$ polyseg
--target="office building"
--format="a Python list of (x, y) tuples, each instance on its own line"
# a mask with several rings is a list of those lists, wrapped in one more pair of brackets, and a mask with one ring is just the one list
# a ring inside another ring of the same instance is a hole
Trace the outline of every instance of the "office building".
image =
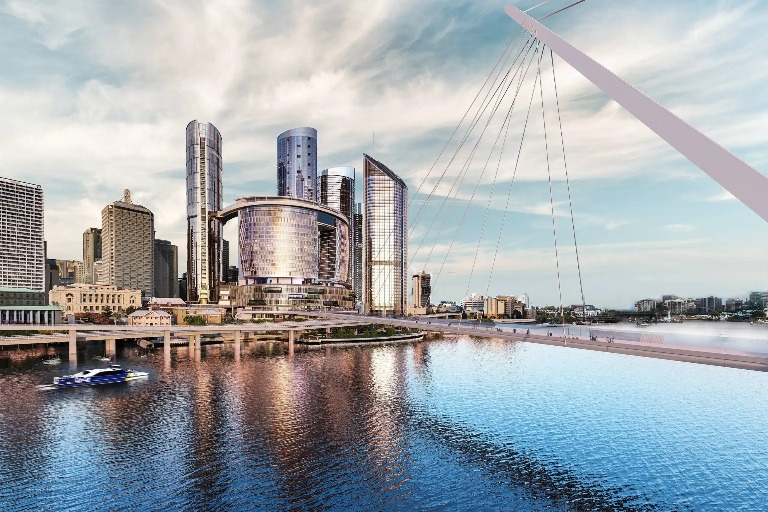
[(84, 273), (83, 262), (74, 260), (58, 260), (57, 258), (56, 263), (59, 273), (59, 284), (73, 284), (77, 282), (84, 283)]
[(364, 309), (366, 313), (381, 315), (401, 315), (405, 313), (407, 302), (407, 237), (408, 233), (407, 186), (396, 174), (383, 164), (367, 155), (363, 155), (364, 214), (363, 245), (363, 271), (365, 283), (363, 291)]
[(186, 130), (187, 237), (187, 301), (206, 303), (218, 301), (218, 293), (221, 274), (222, 229), (220, 224), (211, 214), (222, 209), (223, 200), (222, 177), (222, 137), (217, 128), (209, 123), (200, 123), (195, 120), (188, 123)]
[(154, 244), (154, 297), (160, 297), (171, 298), (178, 297), (179, 293), (178, 288), (178, 246), (172, 245), (170, 241), (155, 239)]
[(288, 130), (280, 134), (277, 139), (277, 195), (308, 200), (314, 202), (318, 201), (317, 188), (317, 132), (314, 128), (302, 127)]
[(483, 314), (485, 310), (485, 296), (473, 293), (469, 297), (465, 297), (462, 302), (462, 306), (464, 310), (467, 314), (476, 314), (478, 313)]
[(101, 259), (102, 255), (102, 231), (100, 228), (90, 227), (83, 234), (83, 263), (85, 282), (92, 284), (96, 282), (93, 279), (93, 266), (96, 261)]
[(45, 293), (45, 261), (43, 191), (41, 186), (6, 178), (0, 178), (0, 287), (23, 288)]
[(430, 306), (431, 294), (431, 275), (425, 272), (421, 272), (412, 276), (413, 292), (413, 306), (417, 308), (426, 308)]
[(222, 255), (221, 259), (222, 269), (221, 282), (229, 282), (228, 277), (228, 270), (230, 258), (230, 248), (229, 241), (222, 239)]
[(119, 288), (139, 290), (146, 296), (152, 296), (154, 285), (153, 261), (154, 257), (154, 216), (150, 210), (140, 205), (134, 204), (131, 199), (130, 191), (126, 189), (122, 200), (116, 201), (106, 206), (102, 211), (102, 261), (103, 279), (108, 284)]

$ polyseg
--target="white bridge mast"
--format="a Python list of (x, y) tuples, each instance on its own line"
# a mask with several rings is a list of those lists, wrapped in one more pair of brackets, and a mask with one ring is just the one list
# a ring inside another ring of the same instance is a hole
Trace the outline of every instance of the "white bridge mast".
[(531, 34), (548, 46), (564, 60), (628, 111), (762, 218), (768, 222), (768, 178), (746, 163), (617, 76), (600, 64), (568, 43), (543, 25), (512, 5), (506, 5), (505, 12)]

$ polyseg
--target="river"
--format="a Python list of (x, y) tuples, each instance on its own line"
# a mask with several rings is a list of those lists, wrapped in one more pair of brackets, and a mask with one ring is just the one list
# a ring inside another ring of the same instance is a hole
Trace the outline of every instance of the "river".
[(74, 368), (42, 366), (37, 359), (15, 358), (0, 369), (0, 510), (343, 510), (732, 510), (766, 510), (768, 471), (768, 373), (717, 367), (534, 344), (461, 337), (421, 343), (299, 350), (288, 356), (279, 344), (244, 344), (242, 356), (235, 359), (231, 346), (205, 346), (200, 358), (189, 358), (186, 348), (174, 349), (172, 364), (125, 349), (118, 354), (120, 364), (151, 373), (149, 380), (108, 386), (38, 392), (34, 387)]

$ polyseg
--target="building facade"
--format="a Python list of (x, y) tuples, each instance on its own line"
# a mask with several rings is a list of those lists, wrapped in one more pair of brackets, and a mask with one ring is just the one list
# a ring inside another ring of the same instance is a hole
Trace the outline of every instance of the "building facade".
[(425, 272), (421, 272), (412, 276), (413, 296), (413, 306), (419, 308), (425, 308), (430, 306), (431, 296), (431, 275)]
[(222, 158), (222, 136), (214, 125), (193, 120), (186, 126), (187, 245), (187, 301), (204, 303), (216, 302), (221, 278), (222, 226), (211, 214), (222, 209), (223, 201), (222, 175), (223, 171)]
[(0, 287), (25, 288), (45, 293), (45, 264), (43, 191), (41, 186), (6, 178), (0, 178)]
[(352, 246), (353, 262), (352, 281), (353, 291), (357, 302), (362, 303), (364, 281), (363, 276), (363, 221), (362, 204), (357, 202), (357, 209), (353, 216), (353, 239)]
[(148, 208), (132, 203), (130, 191), (126, 189), (122, 200), (116, 201), (106, 206), (102, 211), (102, 269), (105, 283), (120, 288), (141, 290), (144, 295), (151, 296), (154, 288), (154, 273), (153, 269), (154, 253), (154, 215)]
[(314, 202), (318, 202), (317, 185), (317, 130), (310, 127), (302, 127), (288, 130), (280, 134), (277, 139), (277, 195), (303, 199)]
[(49, 294), (50, 304), (60, 306), (65, 314), (71, 314), (95, 312), (99, 313), (108, 310), (115, 312), (125, 311), (130, 307), (137, 309), (142, 305), (141, 299), (142, 295), (142, 290), (120, 289), (113, 285), (77, 284), (65, 286), (56, 286)]
[(363, 159), (364, 210), (363, 249), (363, 273), (364, 277), (363, 298), (365, 313), (386, 316), (405, 314), (407, 303), (407, 255), (408, 217), (407, 186), (398, 176), (382, 163), (364, 154)]
[(354, 284), (355, 257), (354, 244), (355, 222), (355, 167), (332, 167), (319, 172), (317, 189), (320, 204), (343, 214), (349, 220), (349, 233), (350, 239), (348, 243), (350, 248), (348, 261), (349, 265), (348, 274), (354, 290)]
[(83, 234), (83, 253), (84, 283), (93, 284), (95, 283), (93, 276), (94, 272), (93, 269), (94, 263), (102, 258), (102, 230), (99, 228), (90, 227)]
[(303, 309), (311, 305), (349, 307), (353, 305), (349, 271), (349, 226), (347, 218), (339, 212), (311, 201), (287, 197), (269, 196), (253, 196), (240, 199), (217, 214), (224, 223), (236, 217), (239, 222), (239, 284), (229, 286), (229, 299), (235, 305), (242, 307), (249, 306), (272, 307), (282, 309), (299, 308)]
[(178, 248), (169, 241), (163, 240), (155, 239), (154, 244), (154, 297), (166, 297), (170, 298), (179, 296), (178, 283)]
[(128, 325), (133, 326), (147, 326), (170, 325), (173, 317), (170, 313), (159, 310), (139, 310), (128, 315)]

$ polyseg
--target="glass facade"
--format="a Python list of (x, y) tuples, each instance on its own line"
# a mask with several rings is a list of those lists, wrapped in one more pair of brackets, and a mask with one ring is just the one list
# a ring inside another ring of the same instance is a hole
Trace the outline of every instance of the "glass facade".
[(366, 313), (383, 315), (402, 315), (406, 312), (407, 290), (407, 186), (399, 177), (382, 163), (364, 154), (363, 165), (365, 210), (363, 238), (364, 242), (364, 273), (365, 285), (363, 291), (364, 304)]
[(349, 272), (350, 234), (348, 220), (340, 213), (310, 201), (285, 197), (253, 196), (238, 199), (236, 203), (217, 213), (217, 217), (225, 222), (237, 216), (239, 225), (240, 284), (305, 284), (328, 283), (349, 288)]
[(221, 278), (221, 253), (222, 225), (212, 214), (222, 209), (223, 204), (222, 179), (222, 137), (217, 128), (209, 123), (200, 123), (194, 119), (186, 126), (186, 174), (187, 196), (187, 255), (187, 292), (189, 301), (204, 303), (218, 301), (218, 291)]
[(291, 197), (317, 202), (317, 131), (309, 126), (288, 130), (280, 134), (277, 139), (277, 195)]
[(276, 205), (269, 205), (244, 207), (239, 212), (239, 238), (240, 266), (242, 277), (247, 281), (258, 282), (261, 278), (277, 282), (277, 278), (291, 278), (299, 282), (318, 278), (318, 226), (315, 212), (308, 209)]
[[(319, 203), (343, 214), (349, 221), (348, 235), (352, 237), (356, 229), (355, 222), (355, 167), (332, 167), (327, 169), (320, 171), (317, 188), (319, 196)], [(349, 257), (347, 261), (348, 273), (349, 278), (352, 282), (353, 288), (357, 286), (355, 282), (355, 265), (361, 263), (355, 261), (355, 253), (353, 249), (353, 241), (351, 237), (348, 242), (350, 246)]]

